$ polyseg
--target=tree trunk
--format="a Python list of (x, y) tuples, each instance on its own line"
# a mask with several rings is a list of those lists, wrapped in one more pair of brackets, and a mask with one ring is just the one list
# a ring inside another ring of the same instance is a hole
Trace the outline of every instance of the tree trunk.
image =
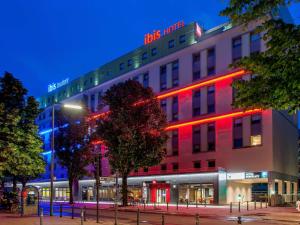
[(15, 192), (17, 192), (17, 181), (15, 176), (13, 176), (13, 187), (12, 191)]
[(72, 204), (73, 204), (73, 179), (70, 179), (69, 177), (69, 186), (70, 196), (69, 203)]
[(123, 206), (127, 206), (128, 204), (128, 196), (127, 185), (128, 187), (127, 182), (128, 175), (129, 174), (126, 173), (122, 174), (122, 200)]

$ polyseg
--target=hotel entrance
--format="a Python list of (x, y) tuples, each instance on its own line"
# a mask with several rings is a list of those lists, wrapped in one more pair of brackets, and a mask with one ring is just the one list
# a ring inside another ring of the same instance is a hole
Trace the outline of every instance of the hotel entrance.
[(166, 203), (170, 202), (170, 184), (166, 183), (158, 183), (155, 181), (154, 181), (149, 185), (151, 197), (151, 202), (156, 203)]
[(157, 189), (156, 192), (156, 202), (159, 203), (166, 203), (166, 189)]

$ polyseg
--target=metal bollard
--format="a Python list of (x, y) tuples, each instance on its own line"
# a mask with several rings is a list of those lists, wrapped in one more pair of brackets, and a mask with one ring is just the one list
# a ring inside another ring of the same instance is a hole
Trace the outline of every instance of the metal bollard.
[(269, 207), (268, 206), (268, 202), (266, 198), (266, 202), (264, 203), (266, 203), (265, 208)]
[(237, 220), (238, 218), (237, 222), (238, 224), (242, 224), (242, 220), (241, 216), (238, 216)]
[(43, 216), (44, 218), (43, 208), (41, 208), (40, 211), (40, 225), (43, 225)]
[(255, 198), (254, 204), (254, 208), (256, 211), (256, 200)]
[(260, 202), (260, 207), (262, 210), (262, 199)]
[(178, 212), (178, 201), (177, 199), (176, 208)]
[(144, 202), (144, 211), (146, 207), (145, 201)]
[(199, 216), (199, 214), (196, 214), (196, 225), (200, 225)]
[(249, 202), (248, 201), (246, 202), (247, 206), (247, 211), (249, 211)]
[(137, 212), (137, 225), (141, 224), (140, 223), (140, 211), (138, 207)]
[(230, 202), (230, 213), (232, 213), (232, 202)]
[(188, 199), (186, 202), (186, 206), (188, 209), (189, 204)]
[(82, 207), (81, 210), (81, 215), (80, 213), (81, 221), (81, 225), (83, 225), (84, 217), (84, 212)]
[(72, 219), (74, 219), (74, 205), (72, 205)]
[(84, 212), (83, 213), (84, 221), (86, 221), (86, 206), (84, 206)]
[(169, 211), (169, 203), (167, 201), (167, 211)]
[(198, 208), (198, 202), (196, 198), (196, 208)]
[(60, 217), (62, 217), (62, 204), (60, 204)]
[(206, 202), (206, 198), (204, 201), (204, 204), (205, 208), (207, 203)]
[(242, 211), (241, 210), (241, 202), (239, 200), (238, 207), (238, 212)]
[(163, 213), (162, 216), (162, 225), (165, 225), (165, 217)]

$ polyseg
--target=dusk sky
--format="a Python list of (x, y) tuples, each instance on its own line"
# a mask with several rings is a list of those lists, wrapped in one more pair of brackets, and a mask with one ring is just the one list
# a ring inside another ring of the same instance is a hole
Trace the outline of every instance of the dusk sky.
[[(99, 67), (103, 64), (136, 48), (143, 44), (144, 34), (150, 32), (154, 29), (162, 29), (180, 20), (184, 20), (185, 24), (196, 21), (205, 28), (211, 28), (228, 20), (219, 16), (219, 11), (225, 7), (228, 0), (212, 0), (208, 1), (198, 0), (175, 1), (171, 0), (159, 0), (145, 1), (141, 0), (113, 1), (90, 0), (86, 1), (66, 0), (26, 0), (10, 0), (6, 1), (2, 0), (0, 4), (0, 71), (1, 75), (6, 71), (11, 72), (24, 83), (30, 94), (37, 97), (47, 92), (47, 85), (52, 82), (58, 82), (66, 78), (73, 79)], [(300, 3), (289, 8), (296, 23), (300, 24)]]

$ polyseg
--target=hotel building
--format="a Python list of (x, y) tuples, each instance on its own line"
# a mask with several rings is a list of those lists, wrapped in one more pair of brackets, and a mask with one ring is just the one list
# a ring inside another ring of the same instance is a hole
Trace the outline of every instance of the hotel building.
[[(68, 83), (64, 85), (52, 86), (51, 91), (39, 99), (44, 110), (37, 119), (45, 146), (44, 156), (49, 165), (42, 178), (31, 183), (41, 188), (43, 198), (49, 198), (50, 163), (51, 109), (53, 104), (62, 103), (86, 104), (91, 113), (91, 121), (95, 121), (102, 112), (97, 109), (103, 94), (114, 84), (130, 79), (136, 80), (146, 87), (151, 87), (157, 96), (169, 122), (167, 130), (170, 137), (166, 147), (168, 156), (158, 165), (132, 172), (128, 180), (130, 194), (134, 199), (160, 203), (171, 202), (186, 203), (225, 204), (230, 202), (260, 200), (264, 196), (270, 196), (277, 193), (284, 196), (286, 201), (290, 201), (297, 192), (298, 173), (297, 162), (297, 145), (298, 135), (296, 117), (281, 111), (256, 109), (245, 111), (233, 108), (232, 103), (235, 93), (231, 85), (235, 79), (251, 79), (251, 75), (243, 70), (233, 70), (228, 67), (232, 62), (256, 52), (264, 51), (266, 47), (261, 35), (253, 32), (256, 24), (250, 24), (247, 29), (227, 23), (205, 31), (196, 23), (184, 24), (180, 22), (170, 28), (166, 34), (154, 39), (150, 34), (145, 36), (146, 44)], [(111, 201), (114, 196), (114, 186), (107, 159), (103, 158), (100, 197), (102, 201)], [(93, 178), (86, 177), (75, 185), (75, 199), (85, 201), (95, 201), (95, 182)], [(69, 195), (66, 171), (55, 163), (55, 200), (66, 200)], [(102, 152), (107, 151), (104, 146), (96, 145)]]

